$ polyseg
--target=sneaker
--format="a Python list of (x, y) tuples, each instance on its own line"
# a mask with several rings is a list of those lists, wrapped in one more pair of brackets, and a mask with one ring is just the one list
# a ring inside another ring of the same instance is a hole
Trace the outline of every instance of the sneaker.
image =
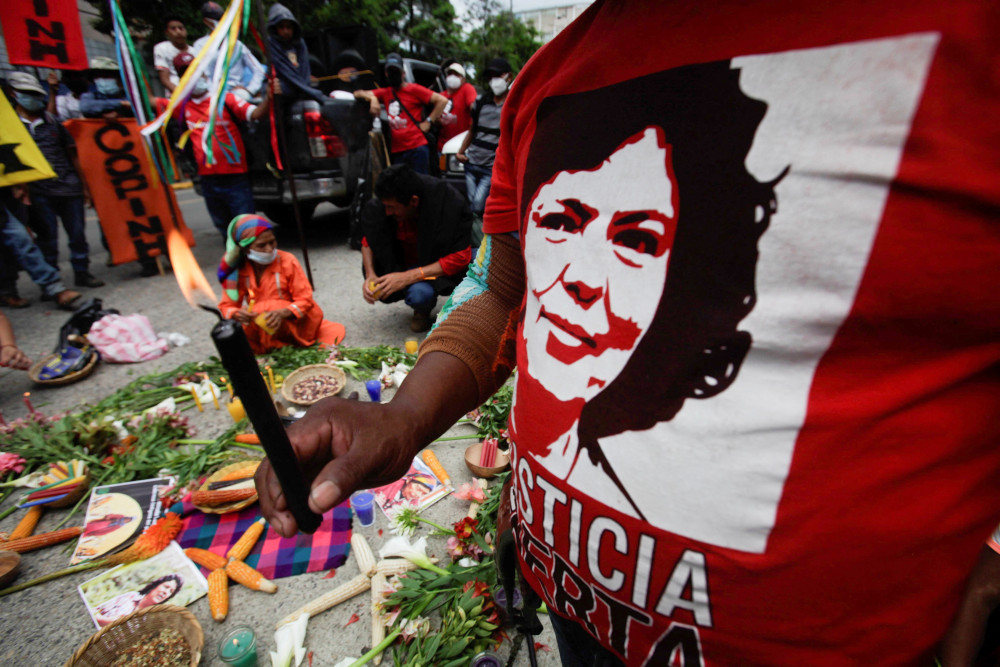
[(103, 281), (96, 279), (93, 275), (88, 272), (75, 272), (75, 286), (93, 288), (100, 287), (106, 285)]
[(430, 315), (428, 312), (420, 311), (415, 310), (410, 322), (410, 327), (411, 331), (418, 333), (426, 331), (430, 328), (431, 324)]
[(11, 295), (0, 295), (0, 306), (8, 308), (14, 308), (16, 309), (28, 307), (30, 303), (30, 301), (15, 294)]

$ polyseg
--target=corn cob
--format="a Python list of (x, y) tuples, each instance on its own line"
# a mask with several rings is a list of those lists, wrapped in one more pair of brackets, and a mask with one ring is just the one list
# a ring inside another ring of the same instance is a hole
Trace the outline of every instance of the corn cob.
[(264, 529), (267, 521), (262, 517), (250, 526), (233, 546), (229, 550), (226, 555), (226, 559), (244, 560), (256, 543)]
[(192, 494), (192, 501), (195, 505), (214, 506), (236, 502), (248, 499), (256, 495), (256, 488), (252, 487), (250, 488), (236, 489), (227, 488), (214, 490), (201, 490), (197, 491)]
[(43, 506), (37, 505), (28, 509), (25, 514), (15, 528), (10, 534), (8, 538), (10, 540), (21, 539), (32, 535), (43, 512)]
[(254, 590), (263, 591), (269, 593), (275, 593), (278, 587), (270, 580), (266, 578), (259, 572), (242, 561), (230, 559), (226, 565), (225, 570), (234, 581)]
[[(381, 603), (384, 598), (384, 593), (388, 586), (386, 578), (384, 575), (377, 573), (371, 577), (371, 633), (372, 641), (371, 646), (376, 647), (385, 639), (385, 618), (381, 609)], [(382, 659), (382, 654), (380, 653), (373, 658), (376, 665), (380, 664)]]
[(226, 558), (220, 555), (204, 549), (194, 548), (186, 548), (185, 553), (189, 559), (211, 571), (224, 568), (227, 562)]
[(213, 619), (218, 622), (222, 622), (226, 619), (228, 612), (228, 577), (225, 569), (220, 568), (212, 571), (207, 579), (209, 590), (208, 594), (211, 614)]
[(353, 552), (361, 573), (371, 577), (375, 572), (376, 562), (373, 553), (364, 536), (359, 533), (352, 533), (351, 542)]
[(46, 533), (39, 534), (3, 543), (3, 550), (21, 553), (28, 552), (48, 546), (64, 542), (79, 536), (82, 532), (82, 527), (70, 527)]
[[(410, 561), (404, 558), (391, 558), (379, 560), (376, 566), (376, 572), (383, 575), (388, 578), (394, 575), (398, 575), (410, 571), (414, 570), (418, 567)], [(438, 559), (430, 558), (431, 562), (436, 562)]]
[(319, 597), (311, 601), (299, 609), (285, 617), (276, 624), (276, 628), (296, 620), (302, 613), (307, 613), (312, 617), (345, 601), (369, 589), (371, 585), (371, 580), (367, 575), (359, 574), (349, 581)]
[(452, 488), (450, 477), (436, 456), (434, 452), (429, 449), (425, 449), (421, 455), (426, 464), (430, 469), (447, 488)]

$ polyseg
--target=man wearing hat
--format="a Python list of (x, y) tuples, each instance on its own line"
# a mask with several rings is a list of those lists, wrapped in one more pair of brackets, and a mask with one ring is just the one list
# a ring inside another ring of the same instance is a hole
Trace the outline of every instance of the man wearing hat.
[(477, 96), (477, 91), (466, 79), (466, 73), (464, 68), (460, 63), (454, 62), (445, 66), (445, 90), (442, 94), (449, 100), (440, 119), (440, 127), (437, 146), (439, 153), (447, 141), (470, 128), (471, 124), (471, 111)]
[(500, 115), (513, 76), (510, 64), (505, 59), (497, 57), (490, 61), (485, 70), (490, 90), (480, 95), (474, 103), (471, 113), (471, 128), (456, 155), (457, 159), (464, 163), (467, 194), (472, 211), (476, 218), (472, 234), (473, 245), (477, 247), (482, 237), (482, 219), (491, 186), (493, 165), (500, 136)]
[[(441, 117), (448, 100), (444, 96), (418, 84), (404, 82), (402, 57), (396, 53), (390, 53), (386, 58), (384, 68), (389, 86), (371, 91), (355, 91), (355, 97), (370, 102), (372, 114), (377, 115), (380, 109), (379, 103), (387, 107), (391, 132), (392, 164), (403, 162), (408, 164), (418, 173), (427, 174), (429, 170), (429, 157), (430, 153), (425, 135)], [(424, 107), (434, 104), (432, 111), (424, 118)]]
[(101, 118), (112, 119), (121, 116), (130, 117), (134, 115), (131, 105), (125, 97), (119, 68), (116, 61), (107, 57), (97, 57), (90, 60), (90, 75), (94, 85), (92, 90), (85, 93), (80, 97), (80, 111), (86, 118)]
[(82, 176), (73, 139), (55, 117), (45, 111), (48, 95), (36, 77), (24, 72), (15, 72), (10, 75), (9, 83), (12, 89), (17, 112), (42, 154), (56, 173), (56, 177), (32, 182), (28, 185), (31, 202), (29, 213), (31, 224), (38, 234), (40, 247), (48, 264), (58, 270), (58, 223), (60, 219), (68, 237), (71, 263), (75, 274), (75, 285), (79, 287), (99, 287), (105, 284), (89, 273), (89, 248), (86, 237), (84, 207), (91, 199)]
[[(247, 101), (259, 95), (266, 76), (266, 70), (242, 42), (237, 41), (231, 62), (227, 80), (230, 92), (236, 95), (242, 100)], [(192, 47), (193, 54), (198, 54), (211, 37), (210, 33), (214, 29), (224, 13), (223, 8), (216, 2), (208, 1), (201, 6), (200, 11), (203, 22), (210, 32), (196, 41)], [(212, 72), (214, 67), (215, 54), (212, 54), (207, 72)]]

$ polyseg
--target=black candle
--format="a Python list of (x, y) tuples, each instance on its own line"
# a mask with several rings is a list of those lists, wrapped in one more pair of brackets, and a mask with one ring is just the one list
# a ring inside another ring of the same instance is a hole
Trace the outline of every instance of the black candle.
[(310, 534), (316, 531), (321, 522), (321, 516), (313, 512), (308, 506), (308, 491), (299, 464), (241, 325), (234, 320), (222, 319), (214, 326), (211, 335), (237, 395), (241, 399), (247, 415), (251, 421), (281, 486), (291, 512), (298, 524), (299, 530)]

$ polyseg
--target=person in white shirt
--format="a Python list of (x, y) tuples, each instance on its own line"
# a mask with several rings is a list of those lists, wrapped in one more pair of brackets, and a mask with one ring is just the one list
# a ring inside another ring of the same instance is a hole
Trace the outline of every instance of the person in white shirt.
[(168, 93), (172, 93), (179, 81), (179, 77), (173, 63), (174, 58), (180, 53), (188, 51), (190, 47), (187, 42), (187, 29), (180, 16), (168, 16), (165, 21), (164, 30), (167, 40), (156, 44), (153, 50), (155, 67), (160, 81)]
[[(242, 100), (247, 101), (259, 96), (266, 76), (266, 70), (242, 42), (237, 42), (227, 81), (230, 92), (236, 95)], [(204, 3), (200, 9), (203, 21), (210, 31), (214, 29), (223, 14), (223, 8), (215, 2), (210, 1)], [(193, 55), (197, 56), (210, 37), (210, 33), (196, 40), (193, 46)], [(214, 56), (208, 66), (209, 75), (214, 69)]]

